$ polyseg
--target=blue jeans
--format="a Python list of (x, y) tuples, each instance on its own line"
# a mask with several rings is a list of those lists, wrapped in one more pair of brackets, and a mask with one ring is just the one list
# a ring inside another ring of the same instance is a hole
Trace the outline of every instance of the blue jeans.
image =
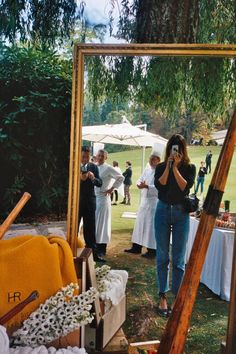
[(185, 253), (189, 230), (189, 215), (183, 209), (182, 204), (172, 205), (163, 202), (159, 200), (157, 204), (155, 216), (155, 234), (157, 246), (156, 256), (157, 264), (157, 280), (160, 294), (169, 291), (168, 278), (169, 274), (170, 250), (170, 236), (172, 231), (172, 287), (171, 289), (174, 295), (177, 295), (184, 274), (185, 266)]
[(203, 193), (203, 187), (204, 181), (204, 177), (202, 177), (198, 176), (197, 181), (197, 183), (195, 193), (197, 194), (199, 187), (200, 184), (201, 193)]

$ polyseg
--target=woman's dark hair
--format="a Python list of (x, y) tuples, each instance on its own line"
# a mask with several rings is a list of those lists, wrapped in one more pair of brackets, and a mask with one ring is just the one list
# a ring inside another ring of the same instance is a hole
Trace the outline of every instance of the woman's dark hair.
[(126, 161), (126, 162), (130, 167), (132, 165), (130, 161)]
[(116, 167), (118, 166), (118, 162), (117, 161), (113, 161), (113, 166)]
[(172, 146), (174, 145), (178, 145), (179, 149), (179, 153), (183, 155), (182, 163), (186, 164), (190, 164), (190, 160), (187, 151), (187, 145), (185, 140), (183, 136), (179, 134), (174, 134), (168, 141), (167, 143), (165, 155), (165, 162), (166, 164), (171, 153)]

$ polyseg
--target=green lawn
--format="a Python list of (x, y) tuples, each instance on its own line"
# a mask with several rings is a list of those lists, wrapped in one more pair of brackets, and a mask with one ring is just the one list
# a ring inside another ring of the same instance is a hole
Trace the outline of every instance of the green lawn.
[[(122, 171), (125, 169), (125, 161), (129, 159), (132, 163), (133, 175), (133, 185), (131, 188), (132, 195), (134, 196), (134, 200), (133, 207), (137, 207), (138, 195), (138, 191), (136, 187), (136, 181), (140, 175), (141, 171), (142, 149), (135, 150), (127, 151), (116, 153), (110, 154), (108, 159), (108, 163), (112, 163), (113, 159), (119, 162), (119, 165)], [(235, 152), (233, 158), (227, 181), (225, 192), (222, 200), (227, 200), (227, 199), (231, 201), (230, 208), (232, 212), (236, 212), (236, 154)], [(205, 156), (209, 149), (208, 147), (194, 146), (188, 148), (190, 159), (196, 166), (198, 171), (201, 160), (205, 161)], [(213, 154), (212, 161), (212, 173), (207, 175), (205, 179), (204, 190), (204, 195), (206, 195), (208, 187), (210, 183), (215, 166), (216, 165), (221, 148), (222, 147), (210, 147)], [(146, 161), (148, 161), (148, 157), (150, 153), (151, 149), (146, 149)]]
[[(136, 182), (141, 172), (141, 151), (140, 149), (118, 153), (114, 153), (109, 155), (108, 163), (112, 163), (113, 160), (117, 160), (122, 170), (125, 170), (125, 161), (129, 159), (132, 163), (133, 173), (133, 185), (131, 189), (132, 197), (131, 206), (118, 205), (112, 207), (112, 240), (108, 250), (108, 264), (117, 269), (126, 269), (129, 273), (129, 279), (127, 287), (127, 320), (123, 327), (127, 337), (130, 342), (148, 340), (160, 339), (167, 320), (160, 318), (156, 313), (157, 299), (155, 261), (146, 260), (142, 257), (138, 255), (130, 255), (123, 252), (125, 248), (129, 247), (132, 232), (134, 224), (134, 220), (121, 218), (123, 211), (136, 211), (138, 207), (139, 197), (139, 192), (135, 186)], [(191, 326), (186, 345), (185, 353), (198, 354), (213, 354), (219, 352), (220, 342), (224, 339), (227, 327), (227, 318), (228, 304), (212, 293), (205, 286), (200, 285), (192, 317)], [(236, 212), (236, 192), (235, 188), (236, 182), (235, 174), (236, 158), (236, 154), (234, 156), (223, 200), (228, 199), (231, 201), (231, 211)], [(208, 149), (204, 147), (190, 147), (189, 151), (192, 162), (199, 166), (200, 161), (203, 160)], [(220, 147), (212, 147), (213, 157), (213, 170), (216, 163), (220, 151)], [(210, 181), (212, 174), (206, 177), (204, 194), (206, 194), (208, 185)], [(151, 149), (147, 148), (146, 155), (147, 159)]]

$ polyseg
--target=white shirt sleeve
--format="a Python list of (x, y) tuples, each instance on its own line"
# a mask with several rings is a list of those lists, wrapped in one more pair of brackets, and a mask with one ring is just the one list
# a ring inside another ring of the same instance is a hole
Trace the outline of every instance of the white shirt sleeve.
[(124, 179), (123, 175), (116, 170), (116, 169), (111, 166), (109, 166), (109, 176), (115, 180), (112, 186), (112, 188), (117, 189), (119, 188), (124, 180)]
[(140, 183), (145, 181), (146, 172), (146, 169), (145, 169), (139, 179), (137, 180), (136, 185), (142, 184)]

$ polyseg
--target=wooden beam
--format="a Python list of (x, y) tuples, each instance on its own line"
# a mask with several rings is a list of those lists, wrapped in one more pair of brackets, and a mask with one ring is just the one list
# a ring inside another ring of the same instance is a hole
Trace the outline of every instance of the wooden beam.
[(182, 283), (177, 296), (172, 313), (168, 321), (158, 349), (158, 354), (181, 354), (183, 353), (193, 307), (197, 293), (201, 274), (211, 236), (215, 223), (216, 218), (218, 214), (220, 204), (223, 194), (229, 170), (234, 151), (236, 140), (236, 109), (235, 109), (219, 158), (208, 191), (204, 205), (204, 209), (200, 220), (192, 250)]
[(31, 196), (29, 193), (25, 192), (15, 207), (8, 216), (5, 221), (4, 221), (0, 227), (0, 239), (1, 239), (13, 223), (20, 212), (31, 197)]
[(70, 152), (70, 162), (69, 185), (68, 201), (67, 224), (67, 240), (72, 250), (73, 256), (77, 256), (78, 240), (78, 221), (79, 203), (80, 181), (80, 163), (81, 155), (82, 133), (83, 98), (84, 84), (84, 57), (81, 51), (80, 52), (76, 46), (74, 48), (73, 76), (72, 97), (71, 120)]
[(82, 131), (83, 105), (84, 95), (84, 61), (87, 56), (105, 55), (109, 56), (113, 55), (126, 56), (163, 56), (170, 57), (179, 56), (183, 57), (187, 56), (218, 57), (224, 57), (231, 58), (236, 57), (236, 44), (146, 44), (138, 44), (134, 43), (120, 44), (89, 44), (79, 43), (74, 46), (73, 80), (72, 95), (71, 124), (70, 149), (69, 191), (68, 196), (67, 231), (67, 240), (71, 247), (74, 257), (77, 253), (78, 218), (80, 177), (79, 173), (80, 161), (80, 154)]
[(135, 43), (119, 44), (107, 44), (79, 43), (75, 45), (84, 55), (91, 56), (101, 55), (136, 56), (147, 56), (145, 55), (154, 56), (205, 56), (228, 57), (236, 57), (236, 45), (234, 44), (227, 45), (221, 44), (177, 44), (153, 44), (145, 43), (139, 44)]

